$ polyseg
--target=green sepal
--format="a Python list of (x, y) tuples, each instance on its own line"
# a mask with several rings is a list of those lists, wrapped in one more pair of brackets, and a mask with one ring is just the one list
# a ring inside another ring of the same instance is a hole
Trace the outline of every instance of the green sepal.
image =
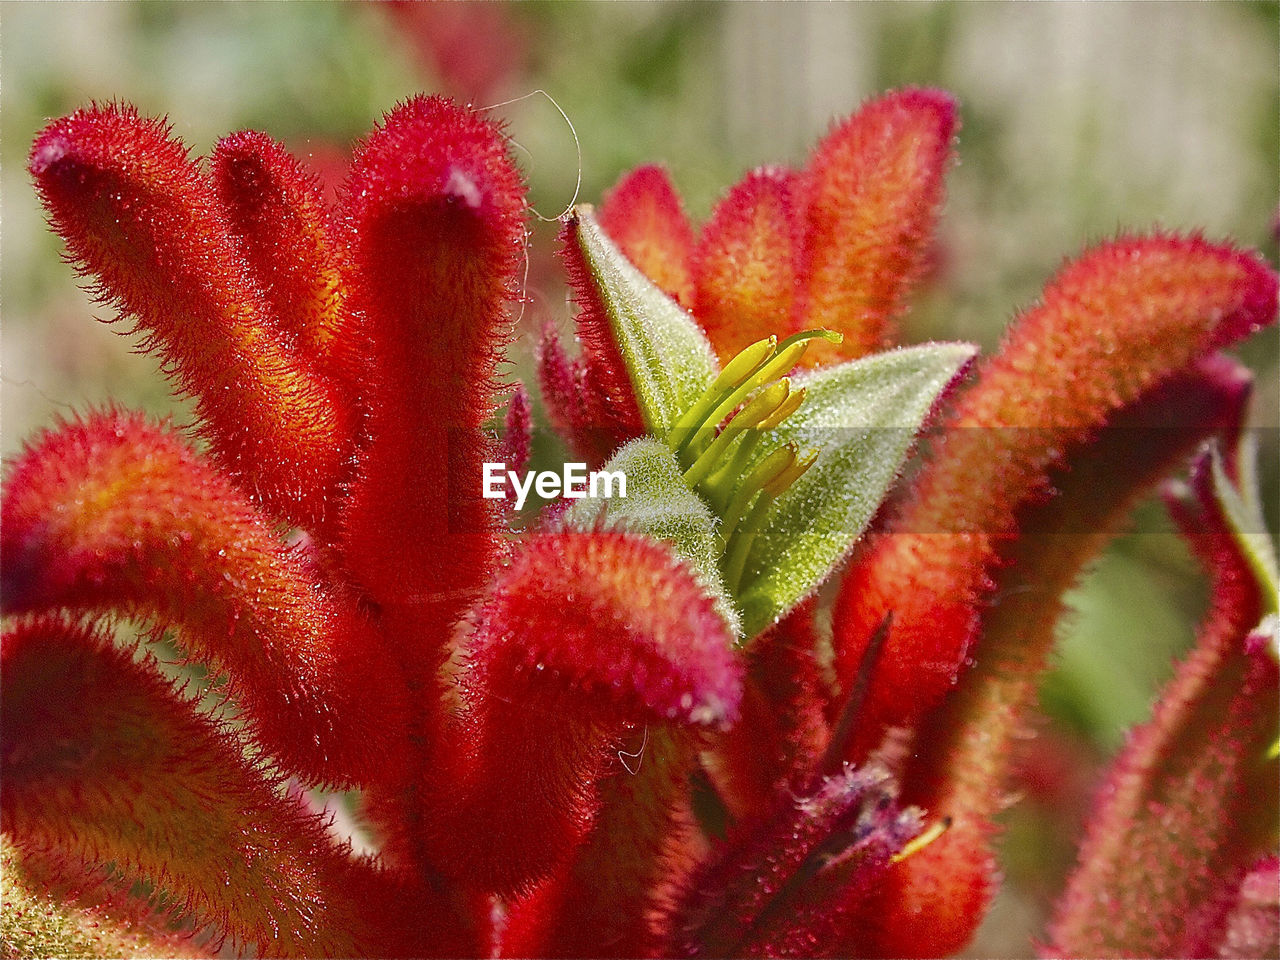
[(743, 577), (739, 599), (746, 635), (750, 638), (786, 614), (828, 577), (869, 523), (898, 474), (915, 437), (940, 394), (977, 352), (970, 344), (930, 344), (887, 352), (792, 378), (794, 387), (808, 390), (803, 405), (774, 431), (773, 442), (760, 445), (770, 450), (782, 443), (793, 441), (803, 450), (820, 449), (818, 460), (775, 503), (752, 548)]
[(697, 401), (720, 370), (712, 346), (694, 320), (628, 260), (604, 233), (588, 206), (579, 206), (574, 211), (570, 224), (601, 297), (611, 330), (633, 385), (638, 405), (650, 433), (664, 440), (681, 415)]
[(1232, 483), (1219, 449), (1215, 446), (1211, 452), (1211, 477), (1213, 494), (1222, 510), (1227, 525), (1254, 574), (1264, 598), (1264, 614), (1275, 614), (1280, 611), (1280, 582), (1275, 547), (1269, 535), (1261, 502), (1257, 460), (1257, 447), (1250, 436), (1241, 440), (1238, 450), (1239, 487)]
[(624, 529), (670, 543), (675, 554), (695, 571), (735, 635), (742, 636), (741, 619), (725, 588), (719, 565), (718, 519), (685, 482), (676, 456), (664, 442), (643, 436), (628, 443), (618, 450), (601, 470), (622, 472), (626, 478), (626, 498), (585, 498), (577, 501), (565, 514), (564, 523), (569, 529), (590, 530), (601, 528)]
[[(1273, 659), (1280, 660), (1280, 576), (1274, 543), (1268, 533), (1260, 493), (1256, 443), (1247, 435), (1242, 437), (1237, 448), (1238, 486), (1230, 479), (1219, 445), (1215, 444), (1210, 451), (1210, 473), (1212, 493), (1222, 511), (1225, 523), (1255, 577), (1262, 600), (1263, 618), (1251, 632), (1251, 640), (1257, 638)], [(1265, 755), (1267, 761), (1280, 757), (1280, 731), (1273, 736)]]

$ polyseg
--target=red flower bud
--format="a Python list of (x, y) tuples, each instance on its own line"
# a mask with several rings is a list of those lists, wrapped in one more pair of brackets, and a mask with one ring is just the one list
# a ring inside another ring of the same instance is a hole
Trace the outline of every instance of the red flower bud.
[(628, 173), (605, 195), (598, 214), (599, 223), (623, 254), (662, 290), (688, 310), (693, 304), (694, 290), (690, 263), (694, 247), (693, 230), (683, 210), (680, 199), (664, 168), (657, 166), (642, 166)]
[(355, 429), (355, 417), (338, 385), (272, 319), (270, 305), (259, 292), (269, 278), (255, 276), (237, 250), (210, 184), (162, 122), (140, 118), (132, 108), (112, 105), (82, 110), (49, 125), (36, 139), (28, 165), (53, 225), (81, 270), (96, 277), (99, 296), (136, 322), (183, 390), (193, 395), (215, 456), (240, 484), (279, 516), (308, 527), (329, 520), (330, 498), (343, 476)]

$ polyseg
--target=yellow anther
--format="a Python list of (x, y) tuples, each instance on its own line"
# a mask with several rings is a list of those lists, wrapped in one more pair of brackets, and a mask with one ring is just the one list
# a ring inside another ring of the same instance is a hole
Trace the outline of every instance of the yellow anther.
[(754, 374), (752, 380), (756, 382), (767, 382), (775, 377), (788, 373), (799, 361), (807, 349), (808, 340), (795, 342), (780, 348), (777, 353)]
[(793, 467), (798, 453), (798, 447), (790, 443), (776, 449), (761, 460), (742, 482), (725, 513), (722, 534), (726, 541), (732, 536), (737, 525), (755, 495), (777, 476)]
[(771, 336), (746, 347), (731, 359), (714, 381), (710, 389), (716, 391), (735, 388), (745, 381), (775, 352), (778, 343), (776, 336)]
[[(766, 455), (738, 483), (738, 479), (754, 458), (763, 434), (778, 427), (800, 407), (806, 396), (805, 388), (792, 389), (787, 373), (801, 361), (810, 340), (821, 339), (837, 344), (844, 338), (837, 332), (810, 329), (791, 335), (780, 343), (775, 336), (754, 342), (734, 356), (690, 408), (677, 421), (666, 439), (682, 465), (684, 478), (724, 519), (721, 530), (724, 546), (722, 569), (730, 592), (737, 590), (757, 535), (764, 527), (774, 500), (792, 486), (817, 460), (817, 451), (800, 458), (797, 445), (788, 443)], [(717, 435), (717, 426), (728, 417), (728, 421)]]
[(761, 431), (774, 429), (799, 408), (807, 392), (806, 388), (802, 387), (790, 392), (785, 400), (770, 416), (756, 424), (756, 428)]
[[(709, 412), (729, 393), (751, 378), (753, 373), (772, 355), (777, 345), (777, 337), (771, 336), (750, 345), (735, 355), (695, 403), (678, 419), (671, 432), (674, 443), (673, 449), (680, 450), (703, 424)], [(711, 426), (715, 426), (716, 421), (712, 421)]]
[(775, 411), (787, 401), (790, 390), (790, 379), (783, 378), (762, 390), (754, 397), (734, 416), (706, 450), (702, 452), (684, 474), (685, 481), (691, 486), (698, 484), (720, 463), (730, 444), (745, 430), (756, 425), (761, 421), (773, 415)]
[(795, 443), (789, 442), (779, 447), (766, 456), (747, 476), (742, 485), (743, 492), (749, 490), (753, 493), (762, 489), (775, 478), (793, 467), (799, 454), (799, 448)]
[[(773, 338), (753, 344), (733, 359), (723, 372), (686, 414), (681, 417), (673, 430), (674, 448), (681, 456), (681, 462), (687, 466), (711, 442), (716, 426), (756, 388), (790, 371), (801, 359), (810, 340), (821, 339), (838, 343), (843, 339), (839, 333), (818, 329), (794, 334), (776, 346), (776, 352), (764, 362), (749, 368), (747, 361), (737, 362), (744, 352), (750, 351), (752, 358), (767, 356), (765, 348)], [(750, 370), (726, 396), (720, 381), (732, 382), (726, 375), (732, 366), (736, 377), (744, 370)]]
[(775, 498), (783, 493), (811, 467), (818, 457), (819, 453), (815, 450), (801, 460), (796, 460), (786, 469), (765, 483), (763, 489), (770, 497)]
[[(764, 433), (775, 428), (796, 410), (803, 401), (806, 392), (805, 387), (790, 391), (785, 400), (773, 413), (747, 430), (730, 458), (722, 463), (703, 483), (701, 490), (717, 512), (723, 514), (728, 506), (738, 480), (747, 468)], [(740, 419), (736, 416), (730, 424), (736, 425)]]
[(790, 378), (784, 377), (762, 390), (749, 400), (738, 413), (733, 416), (727, 426), (741, 430), (756, 426), (775, 415), (777, 411), (787, 404), (791, 395)]
[(716, 406), (702, 422), (701, 429), (697, 429), (689, 441), (688, 450), (695, 455), (700, 452), (701, 445), (707, 442), (714, 427), (740, 404), (747, 395), (758, 386), (789, 372), (796, 364), (807, 348), (807, 340), (800, 340), (783, 347), (770, 359), (756, 370)]
[(891, 863), (898, 863), (909, 858), (934, 842), (946, 832), (952, 825), (952, 818), (948, 816), (936, 821), (914, 838), (905, 844), (902, 849), (891, 857)]

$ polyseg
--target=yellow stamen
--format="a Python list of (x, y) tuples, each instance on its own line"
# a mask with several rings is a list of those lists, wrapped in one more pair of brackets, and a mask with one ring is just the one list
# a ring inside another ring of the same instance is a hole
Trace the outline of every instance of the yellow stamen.
[(765, 492), (771, 497), (775, 499), (783, 493), (811, 467), (818, 457), (818, 451), (814, 450), (804, 460), (797, 460), (786, 470), (774, 477), (764, 485)]
[(724, 515), (733, 494), (736, 481), (742, 476), (765, 432), (774, 429), (800, 406), (807, 391), (803, 387), (790, 392), (786, 400), (772, 415), (746, 431), (730, 459), (722, 464), (702, 485), (702, 491), (718, 514)]
[[(797, 449), (795, 443), (788, 443), (772, 454), (745, 481), (735, 498), (725, 522), (726, 548), (724, 570), (726, 584), (731, 591), (738, 591), (754, 543), (759, 532), (763, 527), (771, 506), (777, 498), (811, 467), (818, 457), (818, 451), (812, 451), (802, 459), (796, 459)], [(772, 469), (767, 473), (761, 469), (778, 451), (787, 451), (789, 457), (777, 459), (782, 469)], [(759, 494), (746, 518), (735, 531), (738, 516), (756, 493), (758, 483)]]
[(786, 400), (777, 409), (773, 414), (758, 424), (756, 428), (760, 431), (772, 430), (799, 408), (807, 392), (807, 388), (802, 387), (790, 392)]
[(793, 343), (815, 339), (822, 339), (833, 344), (841, 344), (844, 336), (839, 332), (821, 328), (817, 328), (798, 332), (785, 339), (779, 346), (779, 350), (785, 349)]
[(726, 416), (739, 405), (746, 396), (759, 384), (768, 382), (775, 377), (791, 370), (805, 351), (807, 345), (802, 342), (790, 346), (781, 351), (761, 367), (746, 381), (740, 385), (717, 405), (704, 422), (704, 430), (699, 432), (705, 437), (707, 429), (713, 429)]
[(790, 382), (788, 378), (783, 378), (762, 390), (745, 405), (730, 421), (706, 450), (700, 455), (684, 474), (686, 482), (693, 486), (709, 475), (726, 452), (731, 442), (744, 431), (771, 417), (787, 402), (790, 392)]
[(742, 516), (756, 494), (778, 475), (794, 466), (798, 451), (797, 445), (789, 443), (774, 450), (761, 461), (746, 477), (738, 489), (725, 513), (722, 534), (727, 543)]
[(891, 863), (898, 863), (909, 858), (934, 842), (944, 834), (952, 826), (952, 818), (948, 816), (932, 824), (910, 841), (904, 845), (902, 849), (891, 857)]
[[(776, 353), (764, 363), (758, 366), (726, 396), (719, 394), (721, 398), (708, 415), (704, 414), (686, 427), (691, 433), (677, 435), (676, 440), (681, 444), (678, 448), (686, 465), (701, 452), (711, 440), (716, 426), (746, 398), (755, 388), (789, 372), (800, 361), (811, 339), (842, 340), (841, 334), (823, 330), (811, 330), (794, 334), (778, 345)], [(704, 407), (705, 393), (694, 408)], [(715, 393), (714, 383), (707, 393)], [(747, 349), (755, 350), (758, 343)]]
[(770, 336), (746, 347), (731, 359), (713, 383), (710, 389), (716, 391), (733, 388), (744, 382), (775, 352), (778, 342), (776, 336)]
[(723, 516), (731, 501), (735, 489), (751, 461), (763, 435), (759, 428), (747, 431), (739, 443), (732, 456), (702, 484), (701, 489), (717, 513)]
[[(758, 533), (764, 527), (771, 505), (815, 463), (817, 450), (800, 459), (797, 445), (788, 442), (760, 459), (745, 477), (738, 481), (753, 459), (764, 433), (778, 427), (803, 404), (806, 388), (792, 389), (787, 373), (800, 361), (811, 339), (840, 343), (842, 335), (828, 330), (807, 330), (791, 335), (780, 343), (773, 336), (751, 344), (732, 358), (689, 410), (678, 419), (667, 438), (681, 465), (684, 479), (725, 519), (720, 529), (723, 544), (722, 567), (729, 592), (736, 592)], [(717, 427), (728, 417), (728, 423), (717, 433)]]
[(731, 537), (726, 548), (724, 570), (725, 584), (731, 593), (737, 593), (744, 573), (747, 558), (767, 514), (772, 499), (764, 494), (759, 496), (743, 524)]
[(776, 351), (777, 337), (771, 336), (748, 346), (733, 357), (695, 404), (680, 417), (671, 432), (677, 451), (687, 441), (726, 392), (736, 388), (749, 378)]

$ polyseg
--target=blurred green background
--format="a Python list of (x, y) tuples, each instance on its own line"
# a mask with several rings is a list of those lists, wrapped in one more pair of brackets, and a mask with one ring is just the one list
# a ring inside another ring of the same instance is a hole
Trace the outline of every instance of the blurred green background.
[[(501, 103), (538, 211), (552, 218), (570, 202), (580, 170), (582, 199), (595, 200), (625, 169), (642, 162), (665, 162), (696, 219), (749, 167), (764, 162), (800, 163), (827, 126), (882, 89), (908, 84), (943, 85), (960, 99), (963, 125), (941, 226), (942, 268), (904, 325), (904, 339), (965, 338), (992, 347), (1009, 319), (1066, 257), (1122, 228), (1194, 228), (1261, 248), (1273, 262), (1280, 167), (1277, 3), (943, 4), (543, 3), (396, 7), (353, 3), (11, 3), (0, 4), (0, 261), (3, 352), (0, 447), (10, 457), (30, 432), (60, 414), (110, 400), (187, 417), (186, 406), (171, 407), (154, 365), (94, 318), (111, 315), (85, 298), (34, 202), (24, 168), (30, 139), (45, 122), (93, 99), (133, 101), (145, 114), (165, 114), (195, 154), (206, 154), (218, 136), (245, 126), (267, 130), (326, 172), (392, 103), (418, 90), (447, 92), (480, 105)], [(1175, 653), (1189, 644), (1203, 599), (1199, 575), (1155, 506), (1147, 506), (1135, 534), (1119, 542), (1082, 586), (1044, 701), (1055, 722), (1028, 751), (1027, 800), (1011, 818), (1007, 889), (973, 953), (1026, 955), (1069, 858), (1080, 796), (1087, 794), (1097, 762), (1145, 712)], [(546, 262), (556, 227), (540, 222), (534, 228), (534, 268), (513, 369), (525, 372), (536, 331), (549, 318), (568, 326), (563, 290)], [(1259, 375), (1256, 422), (1274, 436), (1278, 413), (1277, 338), (1273, 329), (1242, 351)], [(570, 117), (581, 148), (556, 110), (533, 90), (546, 90)], [(1274, 444), (1266, 457), (1269, 490), (1276, 485)]]

